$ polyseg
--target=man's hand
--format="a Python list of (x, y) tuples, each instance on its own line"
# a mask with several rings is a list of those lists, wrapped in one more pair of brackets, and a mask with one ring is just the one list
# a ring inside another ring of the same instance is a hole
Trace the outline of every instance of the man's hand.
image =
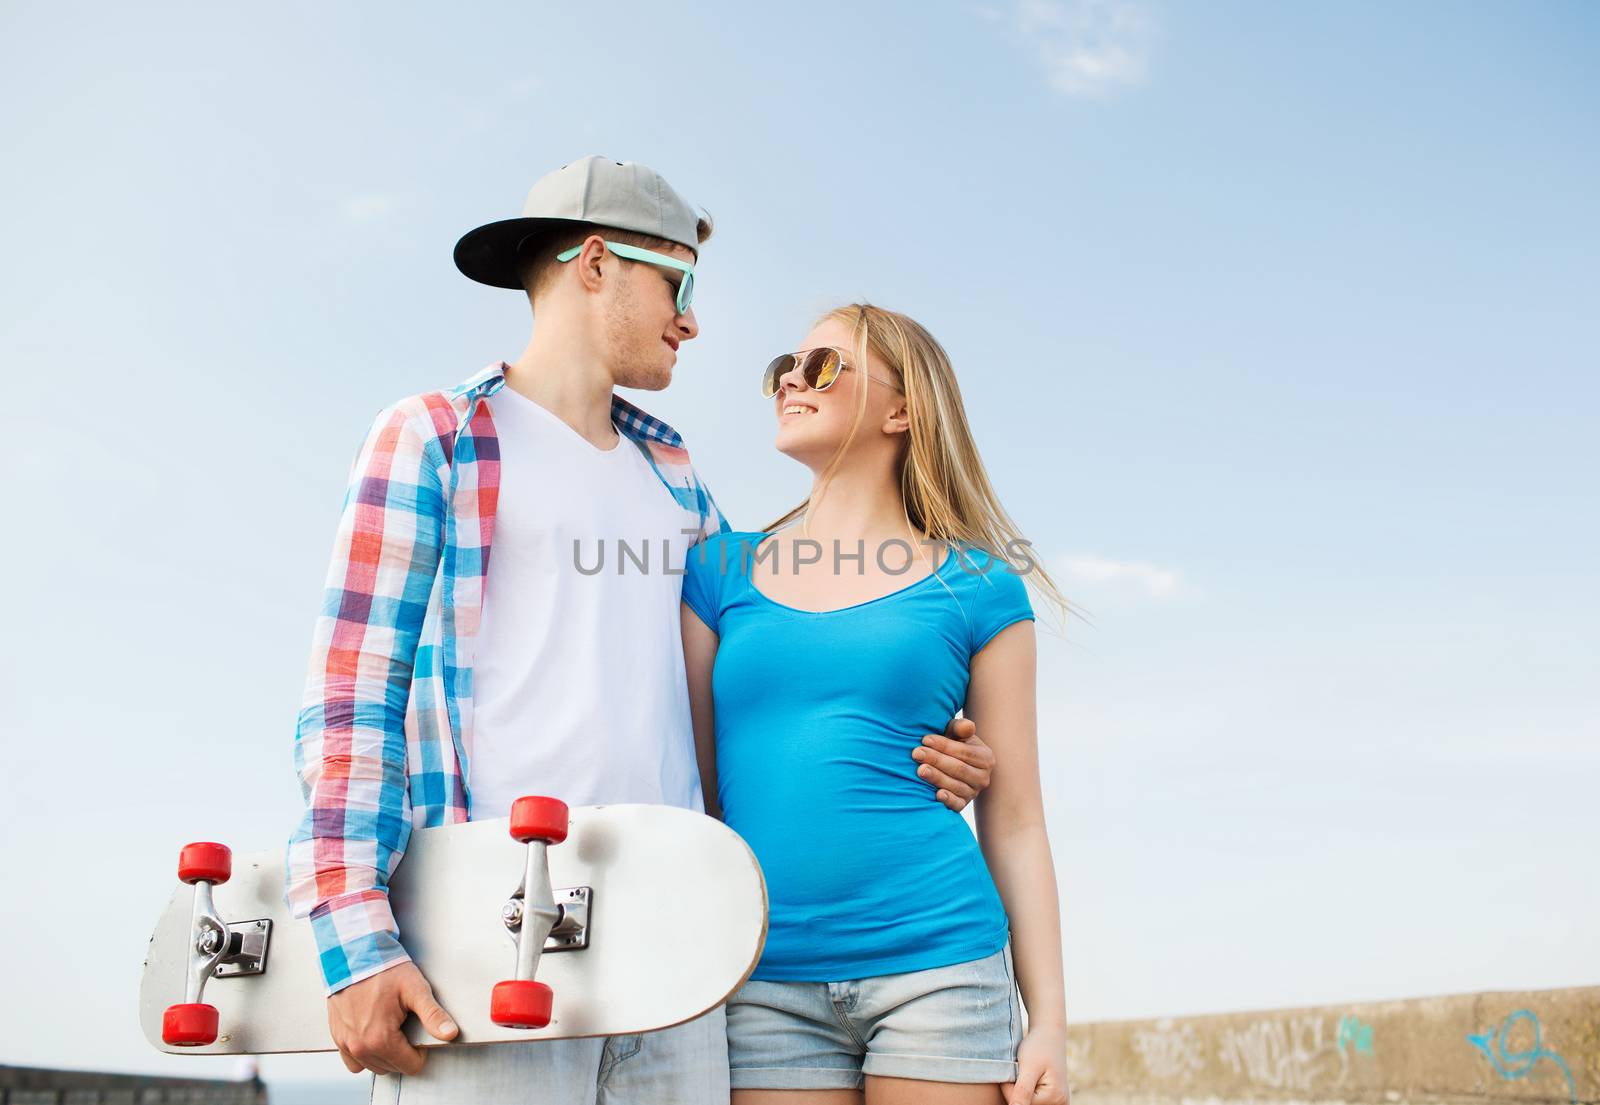
[(936, 788), (938, 800), (954, 811), (961, 812), (971, 799), (990, 784), (995, 758), (993, 751), (977, 736), (976, 724), (965, 718), (953, 718), (947, 726), (944, 736), (929, 734), (924, 736), (923, 745), (912, 752), (912, 756), (920, 765), (917, 770), (920, 778)]
[(429, 1033), (443, 1042), (456, 1038), (459, 1029), (435, 999), (429, 983), (413, 963), (407, 960), (331, 995), (328, 999), (330, 1031), (344, 1064), (353, 1074), (368, 1069), (376, 1074), (395, 1073), (414, 1075), (421, 1071), (425, 1057), (423, 1051), (411, 1045), (400, 1029), (409, 1012), (415, 1012)]

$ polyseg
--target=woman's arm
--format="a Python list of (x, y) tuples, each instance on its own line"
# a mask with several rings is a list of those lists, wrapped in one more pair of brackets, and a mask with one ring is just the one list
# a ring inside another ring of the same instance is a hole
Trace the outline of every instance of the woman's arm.
[(1011, 923), (1014, 960), (1021, 994), (1029, 1015), (1029, 1042), (1042, 1045), (1062, 1079), (1066, 1029), (1059, 894), (1046, 829), (1038, 763), (1036, 704), (1036, 644), (1033, 622), (1021, 620), (998, 633), (972, 659), (965, 713), (979, 725), (995, 755), (991, 786), (977, 797), (975, 815), (980, 845)]
[(712, 674), (719, 638), (700, 618), (686, 602), (680, 605), (684, 658), (696, 751), (701, 779), (705, 810), (708, 815), (721, 820), (716, 776), (712, 686)]

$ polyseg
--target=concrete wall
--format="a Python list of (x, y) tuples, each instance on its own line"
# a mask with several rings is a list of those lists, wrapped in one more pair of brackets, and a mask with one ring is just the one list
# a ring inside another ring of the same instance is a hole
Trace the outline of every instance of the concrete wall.
[(198, 1105), (268, 1105), (267, 1091), (261, 1080), (235, 1081), (172, 1078), (0, 1066), (0, 1105)]
[[(1069, 1029), (1068, 1058), (1074, 1105), (1224, 1105), (1234, 1102), (1295, 1102), (1447, 1105), (1487, 1101), (1537, 1105), (1600, 1105), (1600, 987), (1482, 994), (1249, 1013), (1075, 1025)], [(165, 1079), (0, 1067), (0, 1103), (199, 1102), (253, 1105), (266, 1099), (261, 1083)]]
[(1558, 1105), (1600, 1102), (1600, 986), (1548, 991), (1495, 993), (1145, 1021), (1088, 1023), (1069, 1029), (1069, 1070), (1075, 1105), (1167, 1105), (1178, 1102), (1280, 1101), (1430, 1103), (1498, 1101)]

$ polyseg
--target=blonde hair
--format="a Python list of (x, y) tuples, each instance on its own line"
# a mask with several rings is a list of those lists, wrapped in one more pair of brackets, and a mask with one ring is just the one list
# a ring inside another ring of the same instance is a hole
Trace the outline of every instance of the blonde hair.
[[(1041, 562), (1026, 553), (1029, 543), (1000, 503), (975, 445), (950, 358), (925, 327), (903, 314), (867, 303), (853, 303), (830, 310), (816, 324), (832, 320), (853, 328), (854, 363), (865, 372), (868, 350), (897, 374), (905, 394), (908, 416), (907, 444), (899, 460), (899, 486), (907, 525), (930, 539), (978, 548), (1018, 573), (1059, 612), (1063, 624), (1073, 610)], [(856, 414), (849, 434), (817, 479), (817, 488), (824, 489), (865, 418), (867, 387), (859, 387)], [(805, 514), (813, 501), (810, 496), (765, 528), (769, 533)]]

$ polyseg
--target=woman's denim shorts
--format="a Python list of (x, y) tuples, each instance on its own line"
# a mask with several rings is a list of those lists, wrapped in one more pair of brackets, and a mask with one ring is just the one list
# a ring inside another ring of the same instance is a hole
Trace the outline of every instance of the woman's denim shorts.
[(1022, 1039), (1022, 1022), (1009, 940), (1000, 951), (978, 961), (843, 982), (802, 982), (750, 980), (730, 998), (726, 1006), (731, 1088), (800, 1089), (861, 1088), (867, 1075), (962, 1083), (997, 1083), (1013, 1081), (1017, 1075), (1016, 1054)]

